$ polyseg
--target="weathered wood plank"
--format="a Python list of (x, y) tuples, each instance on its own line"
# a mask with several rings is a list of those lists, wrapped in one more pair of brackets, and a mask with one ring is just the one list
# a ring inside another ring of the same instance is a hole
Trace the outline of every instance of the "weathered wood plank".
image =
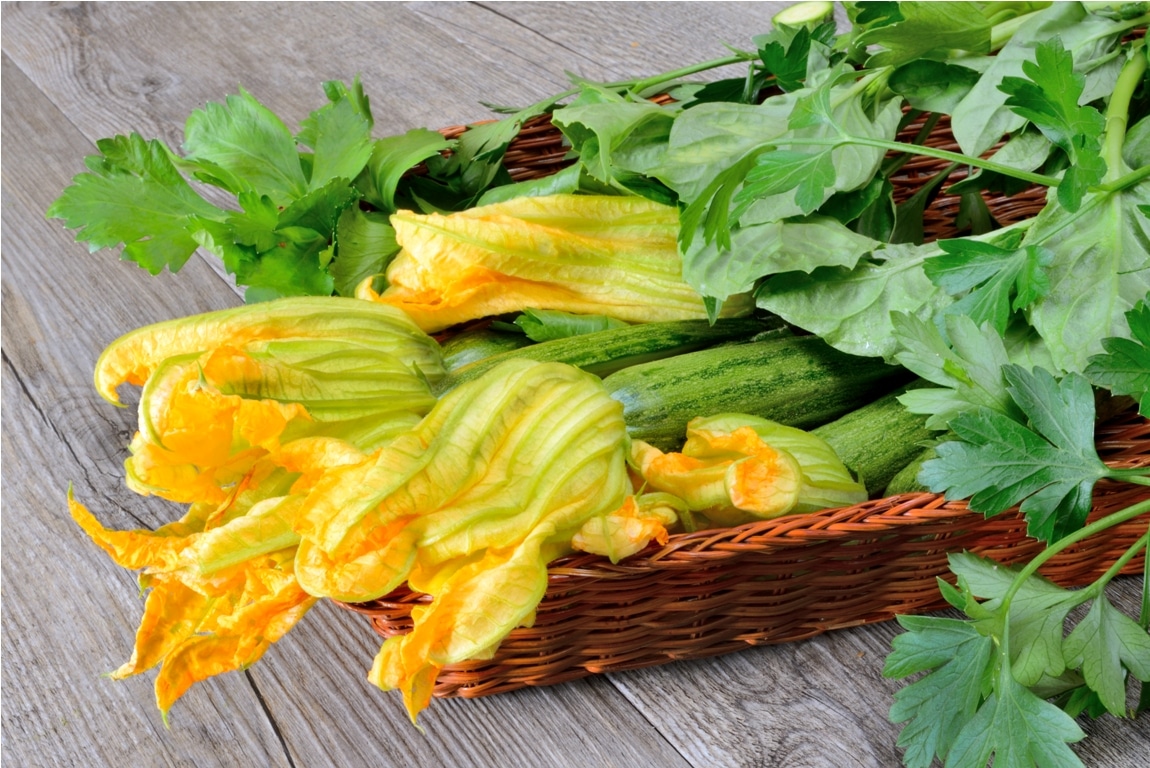
[[(666, 737), (695, 765), (715, 766), (782, 765), (809, 768), (869, 767), (882, 768), (899, 764), (901, 751), (894, 746), (901, 726), (888, 722), (887, 713), (902, 682), (881, 677), (883, 663), (900, 628), (892, 622), (830, 633), (802, 642), (752, 648), (735, 654), (609, 675), (614, 683), (659, 726)], [(1112, 768), (1142, 768), (1150, 751), (1150, 724), (1144, 716), (1135, 722), (1106, 716), (1094, 721), (1083, 715), (1078, 721), (1088, 737), (1072, 747), (1087, 766)], [(1113, 604), (1130, 615), (1137, 615), (1141, 579), (1126, 577), (1115, 580), (1108, 591)]]
[(74, 133), (59, 130), (68, 123), (5, 58), (3, 65), (3, 128), (5, 142), (3, 228), (3, 399), (5, 403), (3, 498), (7, 524), (3, 544), (3, 757), (14, 765), (175, 765), (195, 754), (202, 765), (229, 765), (228, 749), (259, 756), (267, 765), (289, 765), (269, 723), (260, 713), (249, 683), (241, 676), (211, 682), (181, 711), (188, 727), (166, 734), (155, 710), (150, 684), (143, 679), (118, 684), (99, 678), (128, 658), (140, 606), (132, 575), (113, 566), (68, 518), (64, 495), (71, 482), (80, 497), (108, 508), (110, 521), (128, 528), (159, 523), (154, 505), (125, 493), (118, 472), (130, 414), (96, 402), (89, 381), (97, 350), (130, 324), (166, 316), (183, 305), (179, 295), (199, 294), (202, 302), (219, 306), (231, 303), (204, 265), (198, 265), (177, 292), (170, 279), (146, 285), (138, 269), (125, 274), (114, 262), (77, 253), (57, 226), (44, 220), (42, 214), (76, 153), (88, 150), (84, 141)]

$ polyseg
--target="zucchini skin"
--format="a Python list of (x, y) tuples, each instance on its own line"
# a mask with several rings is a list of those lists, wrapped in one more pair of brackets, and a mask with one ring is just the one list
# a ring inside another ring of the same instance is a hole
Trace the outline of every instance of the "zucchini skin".
[(445, 368), (449, 373), (463, 367), (495, 355), (529, 346), (534, 343), (523, 334), (496, 331), (485, 328), (478, 328), (458, 333), (440, 344)]
[(798, 336), (717, 347), (629, 367), (605, 377), (604, 383), (612, 397), (622, 403), (629, 435), (664, 450), (676, 450), (684, 443), (687, 424), (692, 418), (726, 413), (746, 413), (805, 430), (825, 424), (892, 390), (912, 377), (904, 368), (889, 365), (877, 358), (865, 358), (840, 353), (815, 336)]
[(934, 447), (920, 449), (920, 453), (913, 457), (908, 464), (893, 477), (882, 492), (882, 496), (893, 496), (906, 493), (922, 493), (929, 492), (929, 488), (917, 482), (917, 476), (925, 462), (937, 457), (937, 452)]
[(923, 443), (932, 439), (936, 433), (926, 428), (926, 416), (909, 412), (896, 398), (906, 391), (905, 387), (892, 392), (837, 419), (810, 431), (826, 441), (835, 451), (843, 462), (865, 486), (871, 498), (881, 496), (893, 478), (923, 452)]
[(599, 376), (606, 376), (632, 365), (696, 350), (731, 341), (742, 341), (771, 328), (762, 321), (750, 318), (719, 319), (713, 326), (705, 320), (692, 320), (646, 323), (542, 342), (490, 356), (451, 371), (439, 388), (440, 394), (477, 377), (507, 359), (528, 359), (544, 362), (560, 362), (572, 365)]

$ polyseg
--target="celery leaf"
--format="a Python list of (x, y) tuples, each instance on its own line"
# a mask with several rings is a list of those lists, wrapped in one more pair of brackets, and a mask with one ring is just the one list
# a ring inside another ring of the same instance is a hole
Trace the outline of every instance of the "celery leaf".
[(197, 248), (198, 219), (221, 221), (227, 214), (201, 198), (179, 172), (169, 149), (159, 140), (147, 141), (134, 133), (96, 142), (101, 155), (87, 157), (86, 162), (89, 172), (75, 176), (73, 182), (47, 210), (48, 218), (61, 218), (69, 228), (77, 229), (76, 240), (87, 241), (90, 251), (124, 245), (123, 257), (156, 274), (167, 268), (175, 273)]
[(237, 94), (229, 95), (223, 104), (209, 102), (203, 109), (193, 112), (186, 122), (184, 148), (189, 162), (206, 161), (228, 173), (229, 190), (234, 194), (250, 190), (269, 197), (278, 205), (283, 205), (303, 195), (309, 188), (294, 137), (282, 121), (244, 89)]

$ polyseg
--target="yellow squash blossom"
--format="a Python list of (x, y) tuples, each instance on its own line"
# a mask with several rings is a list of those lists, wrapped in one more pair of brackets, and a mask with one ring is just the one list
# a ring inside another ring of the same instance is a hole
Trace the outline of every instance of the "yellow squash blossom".
[(606, 556), (614, 563), (643, 550), (652, 540), (665, 545), (669, 538), (669, 529), (690, 512), (683, 499), (669, 493), (656, 492), (628, 496), (620, 508), (602, 516), (590, 518), (573, 537), (572, 544), (576, 550)]
[[(69, 495), (69, 507), (74, 519), (120, 566), (143, 570), (140, 587), (149, 590), (131, 659), (111, 675), (118, 680), (161, 665), (155, 684), (157, 706), (166, 718), (172, 705), (193, 683), (219, 673), (249, 666), (296, 623), (316, 600), (299, 587), (293, 573), (296, 536), (290, 522), (303, 497), (261, 498), (258, 492), (250, 491), (226, 505), (244, 511), (239, 516), (217, 508), (212, 514), (195, 507), (181, 522), (154, 531), (112, 531), (104, 528), (88, 510)], [(282, 486), (271, 481), (264, 490)]]
[(112, 404), (119, 404), (116, 388), (125, 382), (142, 386), (159, 365), (170, 358), (225, 347), (244, 349), (261, 342), (280, 341), (334, 340), (391, 354), (418, 371), (433, 384), (445, 375), (437, 343), (421, 331), (403, 312), (371, 302), (335, 297), (290, 297), (148, 325), (126, 334), (107, 347), (97, 362), (94, 377), (97, 392)]
[(692, 511), (702, 513), (715, 524), (734, 525), (753, 520), (858, 503), (868, 498), (864, 487), (853, 478), (832, 449), (823, 440), (807, 432), (753, 416), (738, 414), (693, 419), (688, 425), (686, 442), (680, 453), (665, 453), (641, 440), (632, 442), (631, 461), (649, 487), (680, 497)]
[[(133, 439), (126, 470), (131, 489), (181, 502), (220, 502), (260, 459), (277, 451), (283, 442), (309, 435), (326, 435), (349, 439), (366, 448), (373, 448), (411, 427), (434, 405), (427, 372), (438, 378), (443, 372), (437, 344), (408, 321), (396, 321), (394, 310), (351, 299), (331, 299), (323, 321), (315, 320), (317, 300), (288, 299), (148, 326), (124, 337), (103, 354), (96, 378), (114, 389), (125, 369), (145, 376), (139, 408), (141, 430)], [(179, 350), (179, 354), (133, 366), (130, 355), (133, 351), (145, 358), (162, 350)], [(291, 316), (300, 322), (298, 333), (280, 321)], [(270, 330), (260, 332), (259, 320), (267, 316)], [(345, 335), (340, 335), (339, 317), (345, 322)]]
[(102, 395), (116, 403), (116, 386), (126, 381), (143, 386), (139, 407), (140, 425), (126, 463), (128, 486), (139, 492), (192, 503), (185, 517), (154, 530), (113, 531), (106, 528), (69, 494), (69, 507), (76, 522), (121, 566), (141, 571), (141, 587), (149, 591), (131, 660), (112, 675), (119, 678), (161, 665), (156, 684), (157, 703), (163, 714), (197, 680), (249, 665), (297, 622), (316, 599), (301, 588), (294, 571), (300, 537), (295, 524), (311, 485), (328, 471), (363, 460), (366, 454), (414, 427), (435, 402), (428, 384), (444, 375), (438, 345), (396, 309), (351, 299), (292, 298), (167, 322), (128, 333), (106, 350), (97, 366), (96, 383)]
[[(540, 197), (524, 197), (444, 215), (398, 212), (390, 218), (402, 249), (387, 270), (388, 287), (377, 300), (404, 310), (422, 328), (431, 333), (473, 319), (531, 308), (610, 316), (629, 323), (706, 318), (703, 298), (681, 278), (682, 267), (677, 241), (679, 227), (677, 209), (640, 198), (581, 195), (557, 195)], [(746, 314), (753, 306), (749, 295), (731, 297), (723, 306), (723, 316)], [(374, 295), (367, 280), (360, 289), (366, 299)]]
[(433, 595), (432, 605), (415, 610), (413, 631), (386, 642), (373, 668), (372, 680), (385, 689), (400, 688), (412, 717), (425, 706), (438, 670), (446, 665), (491, 653), (508, 631), (530, 619), (546, 587), (548, 561), (571, 550), (571, 539), (589, 519), (620, 508), (629, 487), (621, 406), (609, 397), (597, 377), (562, 364), (512, 360), (447, 394), (418, 426), (360, 462), (335, 468), (317, 479), (295, 521), (301, 537), (295, 570), (301, 583), (311, 594), (353, 601), (379, 597), (407, 580), (412, 589)]

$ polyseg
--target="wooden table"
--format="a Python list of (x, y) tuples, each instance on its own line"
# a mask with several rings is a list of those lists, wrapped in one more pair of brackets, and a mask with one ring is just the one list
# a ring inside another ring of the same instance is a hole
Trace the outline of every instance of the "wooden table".
[[(321, 81), (361, 76), (373, 106), (378, 136), (490, 117), (479, 101), (523, 105), (565, 88), (564, 70), (602, 81), (648, 74), (723, 55), (723, 42), (742, 45), (764, 30), (781, 3), (476, 4), (415, 2), (374, 4), (165, 4), (6, 3), (3, 7), (3, 399), (3, 497), (7, 537), (3, 542), (3, 758), (6, 766), (581, 766), (895, 766), (898, 728), (885, 717), (898, 684), (879, 674), (896, 627), (887, 624), (834, 633), (812, 640), (473, 700), (437, 700), (421, 718), (426, 734), (410, 726), (397, 693), (381, 693), (365, 680), (378, 640), (363, 619), (323, 603), (254, 667), (200, 683), (176, 705), (167, 731), (154, 706), (150, 674), (117, 683), (100, 677), (128, 657), (142, 605), (133, 575), (112, 564), (69, 519), (64, 502), (69, 483), (108, 526), (119, 528), (155, 527), (179, 512), (173, 504), (127, 492), (121, 472), (136, 413), (104, 404), (90, 384), (95, 358), (113, 338), (147, 323), (235, 305), (240, 301), (209, 260), (194, 258), (179, 274), (154, 277), (106, 252), (89, 255), (59, 223), (42, 215), (102, 137), (133, 131), (179, 146), (187, 113), (243, 87), (295, 123), (323, 101)], [(1150, 752), (1150, 719), (1082, 721), (1090, 737), (1075, 749), (1088, 765), (1109, 768), (1145, 766)], [(1125, 605), (1134, 605), (1137, 579), (1120, 584)]]

